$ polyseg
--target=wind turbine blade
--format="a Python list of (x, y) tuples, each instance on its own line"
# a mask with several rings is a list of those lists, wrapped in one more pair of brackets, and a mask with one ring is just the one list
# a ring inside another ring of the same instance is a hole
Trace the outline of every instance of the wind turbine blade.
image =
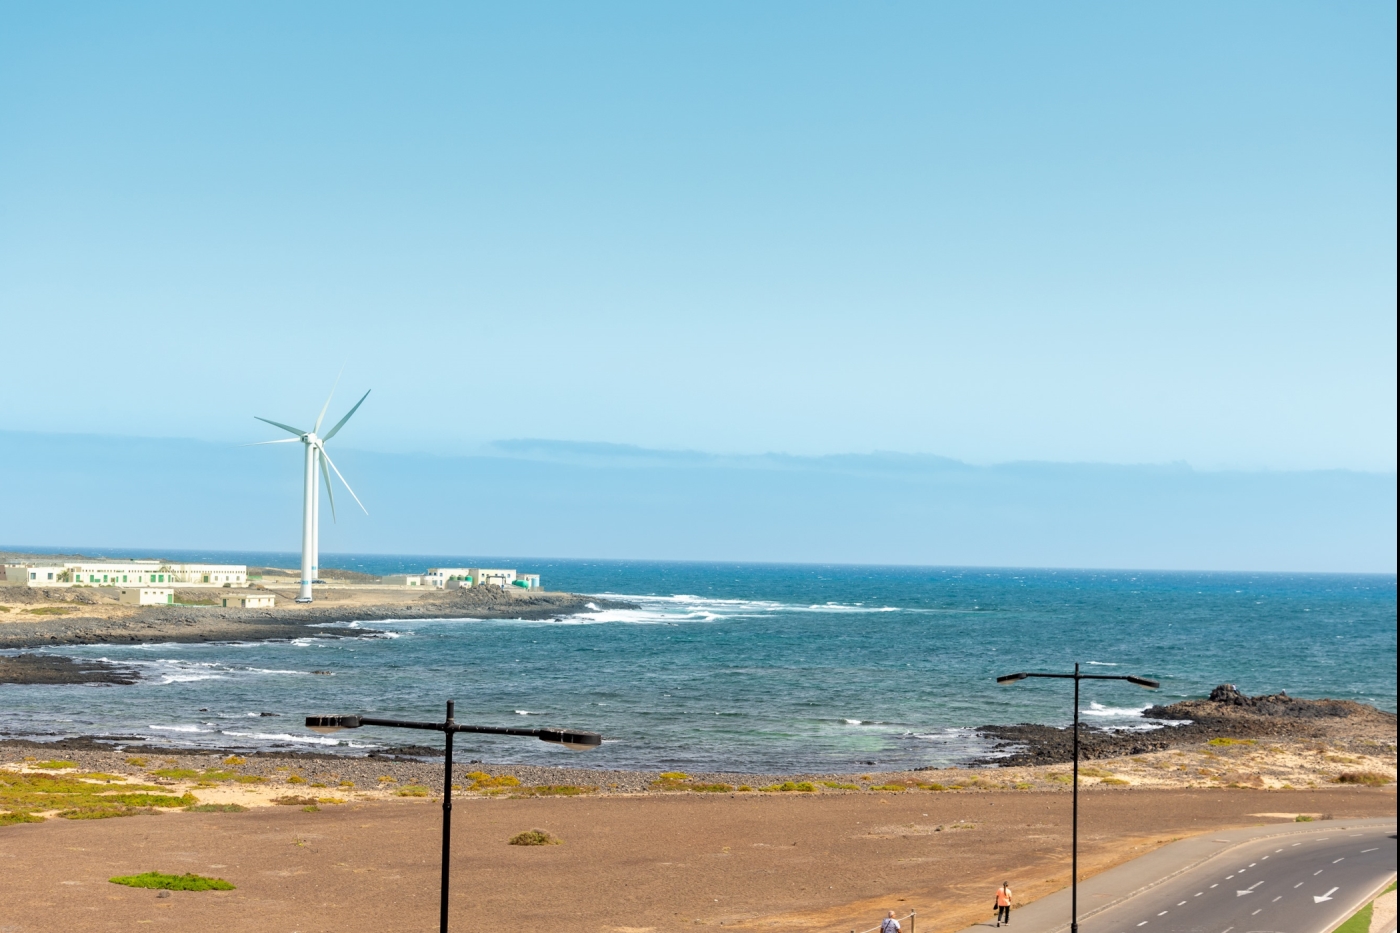
[(326, 465), (327, 461), (323, 451), (319, 451), (321, 455), (319, 459), (320, 470), (324, 480), (325, 488), (329, 498), (333, 519), (333, 523), (337, 521), (333, 492), (329, 474)]
[(314, 431), (319, 431), (330, 402), (343, 372), (343, 365), (341, 370), (338, 374), (331, 391), (315, 423)]
[(323, 440), (328, 440), (334, 437), (335, 435), (344, 425), (363, 403), (371, 391), (367, 391), (365, 394), (329, 432), (324, 436)]
[(352, 497), (365, 513), (367, 515), (367, 510), (360, 501), (333, 462), (326, 453), (323, 447), (321, 450), (321, 455), (324, 459), (324, 463), (329, 464), (330, 468), (340, 480)]
[(238, 445), (243, 447), (250, 446), (260, 446), (270, 444), (279, 444), (301, 442), (301, 437), (294, 437), (292, 438), (280, 439), (262, 442), (258, 442), (242, 445)]
[(259, 416), (255, 416), (256, 419), (280, 428), (298, 436), (304, 435), (308, 432), (302, 430), (288, 425), (263, 418)]

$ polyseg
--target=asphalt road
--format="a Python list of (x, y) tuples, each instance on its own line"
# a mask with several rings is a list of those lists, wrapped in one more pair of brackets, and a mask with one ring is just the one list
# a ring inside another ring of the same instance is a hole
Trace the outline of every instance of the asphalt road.
[(1394, 827), (1349, 827), (1257, 841), (1242, 845), (1084, 920), (1079, 927), (1084, 933), (1325, 933), (1364, 905), (1396, 871), (1397, 845)]

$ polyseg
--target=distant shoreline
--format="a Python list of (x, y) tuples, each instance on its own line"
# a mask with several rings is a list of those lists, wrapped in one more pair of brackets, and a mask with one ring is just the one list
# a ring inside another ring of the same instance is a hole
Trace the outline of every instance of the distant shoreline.
[[(44, 589), (15, 586), (0, 588), (0, 648), (16, 649), (95, 644), (244, 642), (282, 640), (307, 637), (361, 637), (378, 633), (371, 630), (327, 627), (329, 623), (422, 619), (493, 619), (548, 620), (609, 609), (636, 608), (630, 603), (574, 593), (505, 590), (489, 587), (444, 591), (374, 586), (319, 586), (315, 604), (296, 604), (294, 588), (272, 585), (251, 589), (207, 589), (176, 592), (178, 606), (126, 606), (97, 590), (81, 588)], [(246, 609), (192, 604), (251, 592), (272, 593), (279, 599), (274, 609)], [(0, 680), (19, 684), (27, 680)]]

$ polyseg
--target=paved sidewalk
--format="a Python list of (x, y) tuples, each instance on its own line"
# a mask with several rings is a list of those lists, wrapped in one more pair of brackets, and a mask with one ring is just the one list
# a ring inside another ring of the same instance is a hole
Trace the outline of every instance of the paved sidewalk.
[[(1079, 887), (1079, 920), (1082, 926), (1085, 920), (1136, 895), (1144, 893), (1241, 845), (1268, 838), (1332, 832), (1348, 829), (1396, 827), (1395, 817), (1300, 823), (1282, 823), (1201, 835), (1179, 841), (1080, 882)], [(1070, 928), (1070, 889), (1066, 887), (1060, 891), (1013, 910), (1010, 930), (1016, 933), (1064, 933)], [(987, 920), (967, 928), (961, 933), (978, 933), (996, 926), (989, 909)]]

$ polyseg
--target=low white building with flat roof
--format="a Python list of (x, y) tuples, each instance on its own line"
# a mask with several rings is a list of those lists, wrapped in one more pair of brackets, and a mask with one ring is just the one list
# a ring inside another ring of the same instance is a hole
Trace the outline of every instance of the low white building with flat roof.
[(538, 574), (519, 574), (513, 569), (487, 568), (431, 568), (422, 578), (423, 585), (443, 589), (469, 588), (486, 585), (504, 588), (515, 586), (527, 589), (536, 589), (540, 587), (540, 578)]
[(152, 585), (191, 587), (246, 587), (248, 583), (246, 565), (175, 563), (150, 560), (131, 560), (127, 561), (73, 561), (49, 564), (6, 565), (4, 582), (22, 584), (35, 587)]
[(118, 599), (120, 603), (138, 605), (161, 605), (174, 604), (174, 588), (148, 587), (132, 587), (118, 589)]

